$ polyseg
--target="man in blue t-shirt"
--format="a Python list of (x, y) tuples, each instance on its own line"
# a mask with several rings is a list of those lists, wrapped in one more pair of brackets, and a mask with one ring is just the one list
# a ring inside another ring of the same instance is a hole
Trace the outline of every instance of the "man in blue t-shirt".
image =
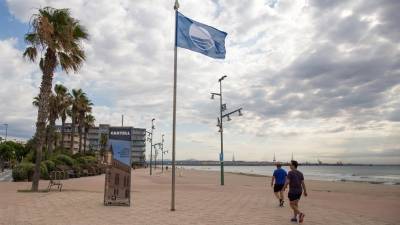
[(286, 180), (287, 172), (283, 169), (281, 168), (281, 164), (279, 163), (278, 162), (276, 166), (277, 168), (274, 172), (271, 181), (271, 187), (273, 187), (275, 196), (278, 198), (280, 207), (283, 207), (284, 201), (284, 194), (283, 196), (284, 191), (283, 188), (285, 184)]

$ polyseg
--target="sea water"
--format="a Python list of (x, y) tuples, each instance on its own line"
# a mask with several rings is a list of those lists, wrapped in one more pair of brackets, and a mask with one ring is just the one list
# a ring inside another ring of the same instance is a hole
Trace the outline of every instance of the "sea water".
[[(314, 180), (337, 181), (367, 182), (370, 183), (385, 184), (400, 185), (400, 166), (385, 166), (377, 165), (375, 166), (299, 166), (299, 170), (304, 173), (305, 179)], [(223, 171), (227, 172), (251, 174), (271, 176), (276, 166), (225, 166)], [(220, 166), (184, 166), (185, 169), (190, 169), (212, 171), (220, 171)], [(291, 170), (287, 167), (281, 167), (288, 171)]]

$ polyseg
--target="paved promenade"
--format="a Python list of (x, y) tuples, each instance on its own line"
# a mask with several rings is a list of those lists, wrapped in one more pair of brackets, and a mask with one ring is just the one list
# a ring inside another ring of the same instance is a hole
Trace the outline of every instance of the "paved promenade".
[[(53, 191), (49, 193), (25, 193), (15, 191), (19, 189), (26, 189), (30, 188), (30, 183), (0, 182), (0, 225), (84, 225), (102, 225), (137, 224), (143, 225), (194, 224), (250, 224), (254, 225), (277, 224), (294, 224), (289, 221), (291, 214), (289, 207), (279, 208), (270, 188), (266, 184), (270, 182), (266, 178), (232, 174), (226, 173), (226, 186), (222, 187), (218, 185), (219, 179), (219, 174), (215, 172), (204, 172), (184, 170), (181, 176), (177, 176), (176, 211), (170, 212), (170, 173), (161, 174), (156, 170), (156, 174), (150, 177), (147, 170), (134, 170), (132, 180), (133, 188), (132, 192), (133, 202), (132, 207), (106, 207), (102, 205), (103, 198), (104, 176), (88, 177), (64, 181), (64, 191), (60, 192)], [(301, 206), (306, 215), (304, 224), (343, 225), (359, 225), (400, 224), (400, 186), (347, 183), (321, 182), (308, 182), (309, 190), (309, 198), (302, 198)], [(41, 188), (45, 188), (49, 181), (41, 181)]]

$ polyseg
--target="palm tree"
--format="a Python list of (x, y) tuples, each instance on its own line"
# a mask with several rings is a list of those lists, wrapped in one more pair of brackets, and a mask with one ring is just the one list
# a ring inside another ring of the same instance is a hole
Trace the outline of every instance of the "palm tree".
[(81, 152), (82, 148), (82, 138), (83, 134), (82, 133), (85, 127), (85, 118), (87, 114), (91, 112), (92, 108), (91, 106), (93, 105), (89, 99), (85, 96), (82, 100), (81, 105), (79, 112), (79, 118), (78, 116), (79, 126), (79, 152)]
[(79, 126), (78, 128), (79, 136), (79, 153), (81, 150), (81, 141), (82, 131), (85, 114), (86, 112), (90, 112), (92, 103), (90, 101), (82, 90), (83, 89), (73, 89), (72, 92), (72, 108), (70, 113), (71, 115), (72, 120), (71, 145), (71, 151), (73, 151), (73, 145), (75, 136), (76, 128), (76, 124), (80, 125)]
[(101, 158), (103, 162), (105, 161), (104, 157), (105, 153), (105, 149), (108, 141), (108, 135), (105, 133), (101, 133), (100, 138), (99, 145), (100, 143), (100, 152)]
[(64, 86), (60, 84), (56, 84), (54, 89), (55, 89), (56, 96), (59, 106), (59, 118), (60, 116), (62, 122), (61, 131), (61, 148), (64, 149), (64, 144), (65, 128), (65, 124), (67, 117), (68, 113), (67, 113), (70, 108), (72, 100), (72, 97), (68, 91), (68, 89)]
[(37, 96), (33, 98), (32, 105), (36, 107), (39, 107), (39, 97)]
[[(48, 129), (49, 127), (47, 125), (47, 121), (46, 123), (45, 138), (44, 143), (46, 143), (46, 147), (48, 146), (49, 134), (49, 129)], [(33, 98), (32, 105), (38, 108), (39, 106), (39, 96), (36, 96)]]
[(38, 113), (36, 125), (36, 135), (37, 140), (36, 151), (36, 159), (34, 173), (32, 183), (32, 191), (38, 191), (40, 175), (40, 165), (42, 158), (42, 149), (44, 144), (46, 125), (46, 120), (48, 119), (49, 101), (51, 91), (54, 72), (58, 66), (67, 73), (71, 71), (77, 72), (85, 59), (85, 54), (79, 42), (83, 39), (87, 39), (88, 35), (83, 26), (81, 26), (77, 20), (71, 17), (69, 9), (55, 9), (50, 7), (46, 7), (38, 10), (38, 13), (33, 15), (30, 23), (31, 29), (25, 36), (25, 40), (29, 45), (24, 52), (23, 56), (34, 62), (40, 52), (40, 56), (39, 66), (42, 72), (42, 78), (39, 95), (38, 109)]
[(88, 114), (85, 116), (84, 127), (85, 132), (84, 145), (84, 154), (86, 151), (86, 143), (89, 130), (92, 127), (94, 127), (95, 118), (92, 114)]
[(55, 124), (59, 114), (59, 105), (58, 101), (57, 96), (52, 93), (51, 94), (49, 100), (49, 107), (48, 120), (49, 122), (47, 132), (48, 130), (47, 137), (47, 143), (48, 153), (51, 155), (53, 152), (54, 147), (55, 131)]
[(71, 120), (72, 120), (71, 127), (71, 139), (70, 148), (71, 152), (73, 152), (74, 146), (74, 141), (75, 133), (76, 129), (75, 129), (78, 118), (78, 114), (80, 109), (82, 99), (85, 95), (85, 93), (81, 90), (83, 89), (73, 89), (72, 92), (72, 101), (71, 103), (72, 107), (70, 112)]

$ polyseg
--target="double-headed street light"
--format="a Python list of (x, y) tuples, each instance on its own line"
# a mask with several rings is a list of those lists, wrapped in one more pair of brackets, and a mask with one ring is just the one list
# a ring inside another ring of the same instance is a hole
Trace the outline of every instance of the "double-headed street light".
[[(158, 152), (159, 149), (160, 151), (161, 147), (161, 143), (155, 143), (154, 145), (153, 143), (154, 151), (155, 151), (154, 158), (154, 169), (156, 169), (157, 160)], [(158, 150), (157, 149), (158, 146)]]
[[(156, 168), (156, 167), (158, 152), (159, 149), (161, 152), (162, 160), (161, 165), (162, 163), (162, 173), (163, 171), (163, 166), (164, 168), (163, 161), (163, 155), (167, 153), (169, 151), (164, 151), (164, 133), (162, 136), (162, 141), (158, 143), (156, 143), (153, 145), (155, 150), (155, 161), (154, 165), (155, 164), (154, 168)], [(157, 149), (156, 147), (158, 147), (158, 150)]]
[(221, 180), (221, 185), (224, 185), (224, 164), (223, 145), (223, 118), (227, 117), (227, 121), (231, 121), (231, 117), (230, 116), (235, 113), (238, 113), (239, 116), (242, 116), (242, 108), (240, 108), (225, 114), (222, 113), (227, 110), (227, 105), (222, 103), (222, 81), (228, 76), (224, 75), (218, 81), (220, 85), (220, 89), (219, 93), (214, 93), (216, 92), (211, 93), (211, 99), (214, 99), (214, 96), (219, 96), (220, 100), (220, 117), (217, 118), (218, 124), (217, 122), (217, 127), (219, 127), (220, 136), (221, 142), (220, 163), (221, 169), (221, 176), (220, 174)]
[(163, 159), (163, 155), (167, 153), (168, 153), (168, 151), (164, 151), (164, 133), (162, 136), (161, 148), (162, 162), (162, 171), (163, 173), (164, 166)]
[(154, 123), (155, 119), (154, 118), (150, 121), (152, 122), (151, 128), (151, 132), (150, 132), (146, 130), (146, 132), (149, 136), (147, 137), (147, 141), (151, 142), (150, 143), (151, 148), (150, 159), (150, 175), (152, 175), (152, 158), (153, 142), (153, 133), (155, 128)]

